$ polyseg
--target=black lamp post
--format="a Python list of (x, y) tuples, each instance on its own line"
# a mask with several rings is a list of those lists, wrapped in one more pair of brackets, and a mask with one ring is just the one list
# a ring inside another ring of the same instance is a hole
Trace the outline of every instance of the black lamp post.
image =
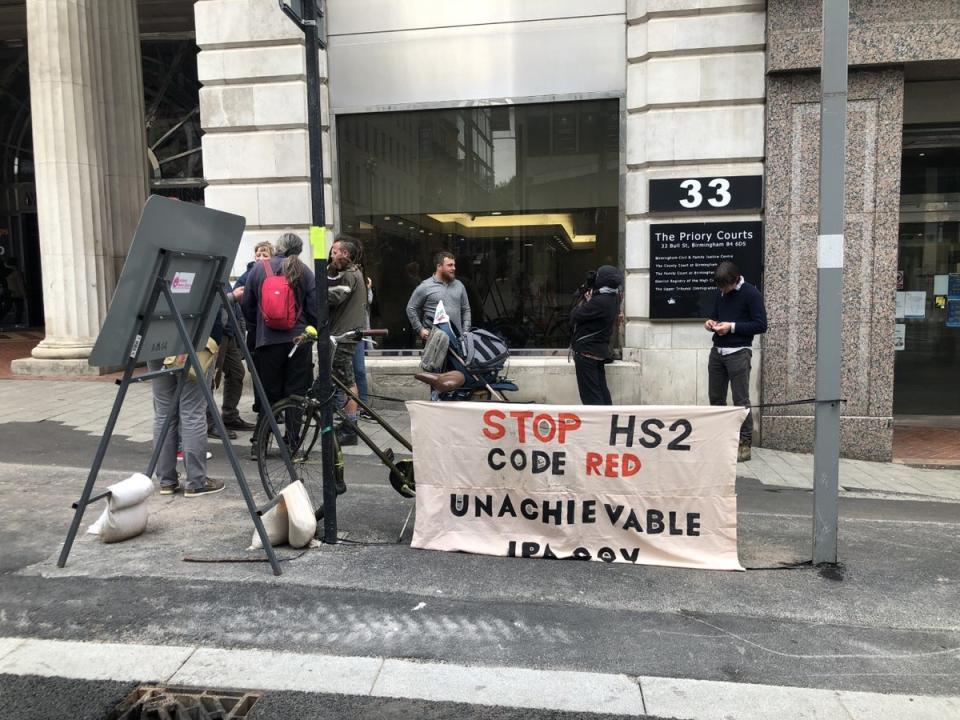
[[(318, 338), (317, 342), (319, 390), (321, 398), (330, 398), (333, 392), (330, 370), (329, 316), (327, 298), (327, 256), (325, 220), (320, 93), (319, 50), (326, 47), (321, 31), (323, 16), (321, 0), (278, 0), (280, 8), (305, 34), (308, 132), (312, 220), (310, 234), (315, 273), (317, 302), (316, 311)], [(331, 403), (326, 403), (322, 410), (323, 433), (321, 442), (324, 513), (324, 542), (330, 544), (337, 543), (335, 472), (333, 453), (333, 412)]]

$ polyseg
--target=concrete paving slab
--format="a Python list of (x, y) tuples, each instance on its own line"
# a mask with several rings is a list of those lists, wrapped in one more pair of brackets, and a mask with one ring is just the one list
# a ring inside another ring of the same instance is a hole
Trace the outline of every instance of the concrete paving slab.
[(350, 657), (275, 652), (256, 650), (198, 648), (171, 679), (171, 683), (206, 687), (245, 688), (255, 687), (262, 690), (303, 690), (313, 692), (327, 692), (358, 695), (369, 695), (383, 663), (383, 659), (367, 657)]
[(908, 718), (912, 720), (941, 720), (960, 717), (960, 699), (949, 697), (909, 696), (905, 695), (884, 695), (873, 693), (843, 692), (839, 693), (841, 702), (853, 720), (874, 720), (878, 718)]
[(0, 660), (0, 674), (33, 675), (93, 680), (136, 681), (166, 681), (187, 659), (194, 650), (188, 647), (110, 643), (65, 642), (53, 640), (29, 639)]
[(419, 663), (401, 660), (386, 660), (371, 694), (378, 696), (399, 697), (438, 701), (454, 701), (476, 704), (531, 708), (542, 708), (565, 711), (634, 715), (643, 712), (643, 700), (639, 686), (624, 675), (516, 668), (462, 666), (433, 663)]
[(784, 720), (872, 720), (883, 717), (909, 718), (913, 720), (938, 720), (956, 716), (957, 698), (946, 697), (912, 696), (825, 690), (666, 678), (641, 677), (639, 681), (643, 692), (646, 712), (652, 715), (705, 720), (767, 720), (774, 717)]

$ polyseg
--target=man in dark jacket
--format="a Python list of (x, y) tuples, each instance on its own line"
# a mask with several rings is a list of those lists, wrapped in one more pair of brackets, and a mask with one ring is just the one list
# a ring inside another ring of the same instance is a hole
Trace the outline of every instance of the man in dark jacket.
[[(755, 335), (765, 333), (767, 329), (767, 318), (762, 296), (756, 287), (746, 282), (735, 264), (729, 261), (719, 263), (715, 271), (715, 282), (719, 289), (710, 319), (705, 322), (705, 328), (713, 333), (713, 344), (708, 363), (708, 390), (710, 405), (725, 406), (729, 385), (732, 389), (734, 405), (750, 407), (749, 386), (752, 355), (752, 343)], [(748, 461), (751, 456), (752, 432), (752, 413), (747, 416), (740, 429), (738, 461)]]
[(609, 349), (610, 339), (620, 311), (620, 288), (623, 283), (623, 273), (615, 267), (606, 264), (597, 270), (593, 289), (586, 292), (582, 301), (571, 311), (572, 336), (571, 347), (574, 357), (579, 394), (583, 405), (613, 405), (605, 376), (605, 365), (611, 361)]

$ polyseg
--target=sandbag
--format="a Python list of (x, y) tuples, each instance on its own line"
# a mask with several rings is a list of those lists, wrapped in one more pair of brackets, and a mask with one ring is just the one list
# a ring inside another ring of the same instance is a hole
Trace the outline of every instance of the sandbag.
[(102, 532), (102, 528), (106, 521), (108, 513), (108, 508), (105, 508), (95, 522), (91, 524), (87, 530), (87, 534), (98, 535)]
[(109, 507), (113, 510), (128, 508), (144, 501), (154, 493), (154, 485), (150, 478), (140, 473), (136, 473), (124, 480), (107, 487), (111, 494), (108, 501)]
[(281, 493), (284, 497), (289, 520), (288, 527), (288, 542), (291, 547), (299, 548), (308, 546), (315, 536), (317, 528), (317, 523), (313, 507), (305, 486), (302, 482), (294, 482), (283, 489)]
[[(271, 546), (280, 545), (288, 541), (289, 529), (289, 521), (285, 498), (282, 498), (279, 503), (266, 512), (261, 518)], [(255, 527), (249, 550), (259, 549), (263, 547), (259, 534)]]
[(147, 503), (141, 502), (133, 506), (116, 510), (108, 508), (105, 521), (101, 529), (100, 537), (103, 543), (112, 543), (122, 541), (139, 535), (146, 529), (149, 513)]

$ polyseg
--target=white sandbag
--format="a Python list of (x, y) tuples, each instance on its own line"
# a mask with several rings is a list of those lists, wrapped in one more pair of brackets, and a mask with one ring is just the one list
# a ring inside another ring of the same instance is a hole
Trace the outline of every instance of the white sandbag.
[(110, 508), (107, 513), (106, 520), (103, 525), (100, 534), (101, 540), (105, 543), (119, 542), (139, 535), (145, 530), (149, 514), (146, 502), (141, 502), (133, 506), (116, 510)]
[(98, 535), (101, 533), (102, 528), (106, 521), (108, 512), (106, 507), (95, 522), (91, 524), (87, 530), (87, 534)]
[(107, 487), (111, 494), (109, 498), (110, 509), (117, 510), (131, 507), (149, 498), (154, 493), (154, 485), (150, 478), (140, 473), (136, 473), (124, 480)]
[(288, 528), (288, 542), (291, 547), (300, 548), (308, 546), (316, 533), (317, 523), (313, 507), (306, 489), (302, 482), (294, 482), (283, 489), (281, 493), (284, 497), (289, 521)]
[[(281, 498), (279, 503), (266, 512), (261, 518), (268, 538), (273, 547), (287, 542), (289, 530), (288, 526), (289, 522), (285, 499)], [(254, 529), (251, 544), (248, 550), (262, 549), (263, 545), (255, 527)]]

